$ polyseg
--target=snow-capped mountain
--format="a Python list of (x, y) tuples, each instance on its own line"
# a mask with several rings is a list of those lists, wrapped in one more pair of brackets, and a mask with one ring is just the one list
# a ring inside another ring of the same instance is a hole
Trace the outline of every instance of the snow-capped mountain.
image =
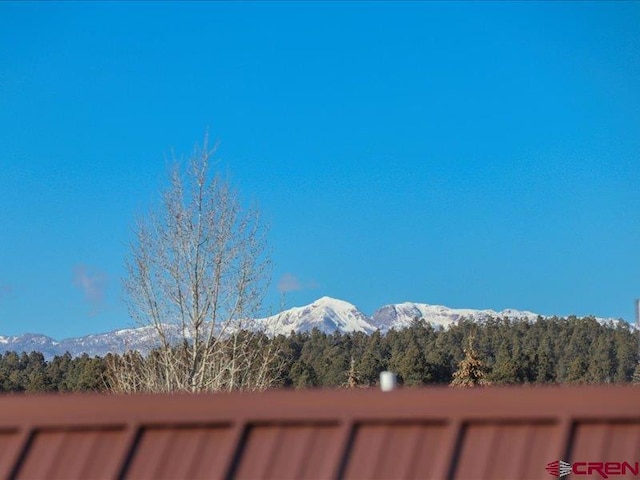
[(24, 352), (39, 351), (48, 359), (68, 352), (73, 356), (78, 356), (86, 353), (92, 356), (104, 356), (108, 353), (121, 353), (129, 349), (134, 349), (146, 353), (158, 343), (155, 342), (156, 334), (152, 327), (141, 327), (137, 328), (123, 329), (101, 334), (93, 334), (82, 337), (70, 338), (59, 341), (47, 336), (38, 334), (25, 334), (18, 336), (0, 336), (0, 354), (7, 351)]
[(537, 320), (539, 315), (531, 312), (508, 309), (498, 312), (491, 310), (454, 309), (443, 306), (406, 302), (397, 304), (386, 305), (375, 311), (370, 321), (372, 325), (383, 333), (392, 328), (401, 329), (409, 326), (415, 317), (422, 318), (435, 326), (447, 328), (463, 318), (475, 321), (482, 321), (490, 317), (516, 319)]
[[(378, 330), (384, 333), (393, 328), (398, 330), (409, 326), (415, 317), (422, 318), (435, 326), (447, 328), (463, 318), (481, 322), (489, 317), (534, 321), (543, 316), (527, 311), (508, 309), (498, 312), (491, 310), (454, 309), (443, 306), (409, 302), (386, 305), (380, 308), (369, 318), (352, 304), (345, 301), (325, 296), (306, 306), (292, 308), (272, 316), (255, 320), (254, 327), (271, 335), (283, 334), (288, 335), (291, 331), (306, 332), (317, 328), (325, 333), (342, 332), (363, 332), (368, 334)], [(108, 353), (121, 353), (128, 349), (134, 349), (145, 353), (157, 345), (154, 328), (149, 327), (141, 327), (120, 330), (58, 341), (46, 336), (37, 334), (28, 334), (6, 337), (0, 336), (0, 353), (8, 351), (24, 352), (39, 351), (48, 359), (68, 352), (75, 356), (83, 354), (104, 356)], [(600, 323), (607, 324), (618, 320), (597, 318)], [(171, 336), (176, 335), (175, 329), (167, 326), (167, 334)], [(630, 329), (636, 328), (629, 324)]]
[(25, 352), (37, 351), (41, 352), (46, 358), (50, 358), (58, 354), (58, 347), (59, 343), (50, 337), (38, 334), (27, 333), (19, 336), (0, 336), (0, 352), (4, 353), (6, 351)]
[(264, 327), (266, 333), (273, 335), (283, 334), (288, 335), (291, 331), (302, 332), (312, 331), (315, 327), (326, 333), (332, 333), (337, 330), (344, 332), (360, 332), (371, 333), (377, 329), (369, 323), (369, 319), (353, 305), (344, 301), (325, 296), (306, 306), (292, 308), (273, 316), (257, 320), (258, 324)]

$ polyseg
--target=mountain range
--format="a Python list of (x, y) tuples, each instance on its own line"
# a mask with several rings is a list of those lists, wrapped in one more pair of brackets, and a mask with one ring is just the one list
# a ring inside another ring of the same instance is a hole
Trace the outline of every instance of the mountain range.
[[(306, 306), (292, 308), (272, 316), (255, 320), (256, 327), (271, 335), (287, 335), (293, 332), (307, 332), (317, 328), (325, 333), (342, 332), (363, 332), (369, 334), (377, 330), (385, 333), (392, 328), (397, 329), (407, 328), (416, 317), (424, 319), (437, 328), (446, 328), (457, 323), (462, 318), (480, 322), (490, 317), (498, 318), (534, 320), (547, 317), (532, 312), (509, 309), (498, 312), (492, 310), (454, 309), (443, 306), (408, 302), (383, 306), (368, 317), (349, 302), (325, 296)], [(50, 337), (38, 334), (27, 334), (16, 336), (0, 336), (0, 352), (11, 351), (23, 352), (39, 351), (48, 359), (68, 352), (74, 356), (83, 354), (103, 356), (110, 352), (121, 353), (127, 349), (135, 349), (145, 352), (154, 346), (154, 330), (150, 327), (139, 327), (119, 330), (57, 341)], [(603, 323), (617, 320), (598, 318)]]

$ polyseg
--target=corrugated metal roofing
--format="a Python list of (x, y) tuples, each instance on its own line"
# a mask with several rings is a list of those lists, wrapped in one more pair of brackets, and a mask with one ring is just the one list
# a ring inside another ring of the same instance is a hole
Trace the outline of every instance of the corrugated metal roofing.
[[(450, 479), (551, 478), (545, 468), (551, 461), (582, 462), (628, 462), (632, 469), (640, 459), (640, 388), (624, 387), (475, 388), (471, 389), (431, 388), (384, 393), (377, 391), (274, 391), (257, 394), (242, 393), (207, 395), (131, 396), (99, 395), (15, 396), (0, 397), (0, 478), (88, 479), (93, 478), (198, 478), (283, 479), (376, 478), (387, 479), (420, 478)], [(640, 478), (627, 468), (626, 476), (614, 475), (609, 478)], [(601, 478), (597, 467), (588, 478)]]

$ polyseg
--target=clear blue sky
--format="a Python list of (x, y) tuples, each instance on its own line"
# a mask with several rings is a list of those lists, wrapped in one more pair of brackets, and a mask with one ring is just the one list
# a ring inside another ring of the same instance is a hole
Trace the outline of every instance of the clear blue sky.
[(524, 309), (542, 313), (633, 318), (633, 301), (640, 293), (640, 3), (338, 3), (0, 3), (0, 335), (38, 332), (61, 338), (131, 326), (121, 298), (120, 281), (134, 218), (154, 203), (165, 182), (170, 152), (189, 153), (207, 129), (219, 141), (219, 167), (229, 170), (245, 201), (256, 200), (271, 226), (270, 240), (275, 265), (266, 307), (278, 307), (278, 286), (288, 290), (287, 306), (302, 305), (326, 294), (350, 301), (367, 314), (383, 304), (411, 301), (465, 308)]

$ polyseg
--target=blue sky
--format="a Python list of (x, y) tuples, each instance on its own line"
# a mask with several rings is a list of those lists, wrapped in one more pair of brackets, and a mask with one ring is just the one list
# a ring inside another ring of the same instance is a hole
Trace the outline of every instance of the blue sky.
[(545, 314), (570, 314), (633, 318), (633, 301), (640, 293), (640, 3), (383, 3), (0, 3), (0, 335), (38, 332), (61, 338), (131, 326), (121, 295), (120, 280), (134, 219), (153, 205), (165, 183), (170, 153), (188, 154), (207, 130), (219, 141), (218, 166), (229, 171), (245, 202), (257, 201), (269, 225), (274, 267), (266, 308), (279, 306), (278, 286), (287, 290), (287, 306), (304, 305), (325, 294), (350, 301), (367, 314), (383, 304), (412, 301), (462, 308), (523, 309)]

